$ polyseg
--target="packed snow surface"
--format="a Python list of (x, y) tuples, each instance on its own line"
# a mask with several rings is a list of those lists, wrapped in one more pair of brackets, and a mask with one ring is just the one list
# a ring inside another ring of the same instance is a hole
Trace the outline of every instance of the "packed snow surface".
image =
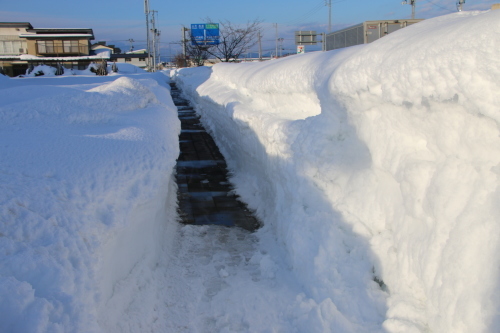
[(204, 123), (213, 134), (231, 169), (236, 190), (256, 212), (265, 225), (257, 234), (260, 244), (270, 249), (259, 264), (270, 272), (279, 271), (277, 263), (284, 259), (283, 269), (291, 269), (303, 291), (294, 304), (303, 310), (300, 323), (292, 326), (298, 332), (496, 332), (500, 330), (499, 307), (500, 177), (500, 56), (500, 11), (462, 12), (424, 21), (393, 33), (371, 44), (328, 52), (299, 55), (269, 62), (245, 64), (221, 64), (208, 68), (183, 69), (172, 74), (187, 96), (197, 104)]
[(178, 152), (179, 121), (169, 93), (168, 77), (162, 74), (117, 75), (105, 77), (88, 76), (17, 78), (0, 77), (0, 332), (124, 332), (120, 324), (135, 332), (153, 322), (158, 302), (156, 291), (163, 282), (157, 272), (177, 227), (175, 220), (176, 186), (172, 176)]

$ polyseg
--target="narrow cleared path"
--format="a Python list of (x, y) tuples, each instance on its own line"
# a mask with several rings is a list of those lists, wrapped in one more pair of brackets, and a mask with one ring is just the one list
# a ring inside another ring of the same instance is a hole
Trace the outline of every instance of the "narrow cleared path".
[(226, 332), (296, 332), (293, 320), (302, 314), (296, 312), (297, 295), (301, 292), (281, 260), (276, 262), (268, 249), (262, 246), (258, 234), (253, 232), (259, 227), (258, 221), (232, 191), (227, 174), (226, 163), (213, 140), (200, 123), (199, 117), (186, 100), (181, 97), (178, 89), (172, 84), (172, 97), (178, 108), (182, 127), (180, 138), (181, 151), (177, 166), (177, 173), (179, 208), (182, 222), (174, 241), (166, 269), (160, 272), (165, 283), (156, 295), (164, 302), (152, 316), (159, 319), (155, 332), (203, 333)]
[(237, 226), (250, 231), (257, 229), (259, 225), (258, 221), (234, 193), (231, 185), (228, 181), (228, 173), (226, 163), (214, 141), (200, 122), (200, 118), (186, 99), (182, 98), (180, 92), (175, 83), (171, 83), (171, 94), (174, 102), (178, 109), (179, 117), (181, 121), (180, 148), (180, 153), (177, 163), (177, 179), (180, 216), (184, 224)]

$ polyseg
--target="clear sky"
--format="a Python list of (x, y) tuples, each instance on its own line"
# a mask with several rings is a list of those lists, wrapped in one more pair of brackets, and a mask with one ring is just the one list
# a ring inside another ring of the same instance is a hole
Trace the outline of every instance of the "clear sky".
[[(208, 16), (215, 22), (226, 19), (239, 25), (255, 19), (262, 20), (264, 50), (274, 50), (276, 32), (273, 22), (278, 24), (278, 35), (285, 39), (284, 44), (285, 52), (294, 52), (295, 48), (293, 34), (295, 30), (316, 30), (324, 33), (328, 28), (328, 9), (325, 5), (325, 0), (254, 0), (250, 1), (226, 0), (192, 0), (188, 1), (150, 0), (150, 10), (157, 10), (157, 27), (161, 32), (162, 55), (176, 54), (180, 51), (181, 25), (188, 27), (193, 23), (202, 23)], [(36, 28), (92, 28), (97, 41), (105, 41), (109, 44), (114, 44), (127, 51), (130, 47), (129, 38), (134, 40), (133, 47), (137, 49), (145, 47), (146, 34), (144, 8), (144, 0), (89, 0), (83, 1), (61, 0), (20, 0), (14, 1), (2, 0), (0, 14), (0, 22), (29, 22)], [(411, 5), (401, 5), (401, 0), (332, 0), (332, 31), (368, 20), (398, 19), (411, 18)], [(428, 18), (455, 12), (457, 0), (416, 0), (416, 18)], [(466, 0), (463, 10), (486, 10), (499, 0)]]

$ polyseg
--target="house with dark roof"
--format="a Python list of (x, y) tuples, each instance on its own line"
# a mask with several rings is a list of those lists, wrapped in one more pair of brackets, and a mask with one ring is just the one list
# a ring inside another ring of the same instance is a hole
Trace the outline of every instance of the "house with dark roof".
[(16, 22), (0, 22), (0, 67), (8, 76), (15, 76), (25, 74), (27, 69), (32, 66), (36, 66), (42, 64), (53, 66), (61, 65), (69, 69), (86, 69), (90, 63), (110, 59), (110, 52), (102, 52), (98, 54), (92, 54), (90, 49), (91, 41), (95, 39), (93, 30), (89, 28), (33, 28), (30, 23)]

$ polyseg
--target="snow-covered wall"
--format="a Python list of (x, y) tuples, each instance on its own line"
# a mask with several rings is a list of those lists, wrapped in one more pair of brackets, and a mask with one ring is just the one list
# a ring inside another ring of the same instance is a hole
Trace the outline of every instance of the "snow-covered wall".
[(315, 324), (318, 331), (330, 329), (336, 332), (371, 332), (383, 329), (392, 332), (490, 332), (499, 330), (499, 247), (500, 103), (500, 11), (457, 13), (425, 21), (398, 31), (371, 44), (336, 51), (293, 56), (282, 60), (248, 64), (219, 64), (210, 69), (185, 69), (175, 73), (176, 79), (189, 97), (197, 103), (204, 122), (214, 135), (233, 172), (237, 190), (265, 223), (261, 236), (271, 233), (286, 250), (290, 263), (317, 309)]
[(166, 75), (145, 73), (140, 75), (97, 77), (8, 78), (0, 82), (0, 332), (138, 332), (143, 327), (151, 327), (154, 320), (157, 285), (163, 281), (154, 274), (158, 263), (163, 261), (175, 228), (176, 187), (172, 175), (178, 153), (178, 137), (180, 126), (175, 108), (170, 97)]

